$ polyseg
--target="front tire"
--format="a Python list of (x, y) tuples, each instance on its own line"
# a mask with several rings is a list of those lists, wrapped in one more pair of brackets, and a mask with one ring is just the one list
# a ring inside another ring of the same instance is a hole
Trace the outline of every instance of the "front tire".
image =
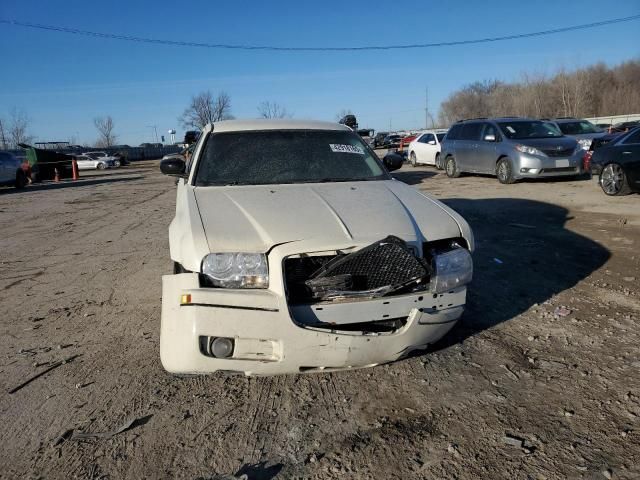
[(16, 173), (16, 177), (15, 186), (16, 189), (21, 189), (25, 187), (25, 186), (28, 182), (27, 176), (26, 175), (22, 169), (18, 169)]
[(442, 170), (442, 166), (440, 164), (440, 152), (436, 153), (434, 161), (434, 165), (438, 170)]
[(515, 179), (513, 175), (513, 169), (509, 158), (506, 157), (499, 160), (496, 167), (496, 175), (500, 183), (505, 184), (511, 184), (515, 182)]
[(454, 157), (448, 157), (445, 162), (445, 167), (447, 176), (451, 178), (457, 178), (460, 176), (460, 172), (457, 166), (457, 164)]
[(120, 160), (115, 160), (114, 163), (114, 167), (118, 168), (119, 166), (120, 168), (121, 164)]
[(410, 162), (411, 164), (414, 168), (417, 167), (417, 160), (415, 152), (411, 152), (410, 155)]
[(99, 170), (103, 170), (107, 167), (106, 166), (104, 163), (100, 163), (97, 165), (97, 169)]
[(627, 195), (631, 192), (626, 175), (623, 168), (619, 164), (611, 163), (605, 166), (602, 171), (599, 178), (599, 183), (604, 193), (610, 196), (618, 196)]

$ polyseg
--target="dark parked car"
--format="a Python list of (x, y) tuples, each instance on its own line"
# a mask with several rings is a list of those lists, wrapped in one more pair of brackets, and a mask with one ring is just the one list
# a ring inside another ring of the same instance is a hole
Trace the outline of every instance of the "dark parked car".
[(621, 132), (625, 132), (640, 125), (640, 121), (626, 121), (628, 122), (624, 122), (618, 123), (612, 126), (611, 127), (609, 131), (611, 133)]
[(599, 175), (599, 183), (605, 194), (613, 196), (629, 194), (633, 191), (640, 192), (640, 127), (634, 129), (627, 133), (622, 135), (603, 146), (593, 151), (591, 162), (592, 173)]
[(573, 118), (574, 117), (565, 117), (554, 119), (548, 121), (554, 124), (559, 128), (563, 135), (575, 138), (584, 150), (588, 150), (593, 140), (606, 134), (603, 130), (586, 120)]
[(21, 166), (22, 162), (10, 152), (0, 152), (0, 185), (11, 185), (17, 188), (21, 188), (25, 186), (27, 182), (27, 178)]
[(388, 134), (388, 132), (378, 132), (375, 136), (373, 142), (373, 148), (377, 148), (382, 146), (385, 138)]
[(382, 143), (382, 147), (389, 148), (395, 148), (399, 147), (402, 139), (403, 138), (399, 135), (394, 134), (392, 135), (387, 135), (384, 139)]

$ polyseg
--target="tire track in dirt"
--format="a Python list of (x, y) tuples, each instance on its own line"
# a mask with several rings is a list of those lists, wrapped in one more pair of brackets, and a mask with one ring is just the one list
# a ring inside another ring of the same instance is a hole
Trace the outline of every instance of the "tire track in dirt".
[[(261, 416), (259, 425), (257, 429), (257, 440), (251, 457), (255, 462), (267, 460), (269, 455), (276, 451), (281, 452), (284, 446), (282, 440), (287, 441), (280, 436), (281, 422), (282, 418), (289, 418), (288, 412), (282, 412), (283, 401), (285, 397), (284, 393), (292, 382), (288, 376), (279, 376), (274, 378), (273, 385), (273, 392), (266, 413)], [(267, 453), (267, 458), (264, 457)]]

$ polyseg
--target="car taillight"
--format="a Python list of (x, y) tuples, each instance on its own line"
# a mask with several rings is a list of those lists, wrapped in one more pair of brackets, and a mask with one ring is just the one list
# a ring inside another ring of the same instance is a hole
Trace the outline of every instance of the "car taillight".
[(591, 165), (591, 160), (593, 152), (591, 151), (586, 151), (583, 156), (583, 169), (588, 172), (590, 171)]

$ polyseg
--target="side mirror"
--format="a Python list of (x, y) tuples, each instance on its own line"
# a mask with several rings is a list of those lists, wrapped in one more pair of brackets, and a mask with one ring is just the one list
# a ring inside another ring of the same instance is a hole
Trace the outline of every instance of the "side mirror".
[(404, 162), (404, 158), (400, 154), (394, 153), (388, 153), (383, 159), (383, 163), (387, 170), (390, 172), (401, 168)]
[(429, 143), (427, 144), (432, 145), (436, 145), (436, 144), (435, 140), (431, 140), (427, 142)]
[(484, 141), (491, 142), (495, 142), (496, 140), (496, 136), (493, 134), (488, 134), (484, 136)]
[(174, 176), (184, 176), (186, 169), (186, 164), (183, 159), (175, 158), (168, 159), (162, 160), (160, 165), (160, 169), (163, 174)]

